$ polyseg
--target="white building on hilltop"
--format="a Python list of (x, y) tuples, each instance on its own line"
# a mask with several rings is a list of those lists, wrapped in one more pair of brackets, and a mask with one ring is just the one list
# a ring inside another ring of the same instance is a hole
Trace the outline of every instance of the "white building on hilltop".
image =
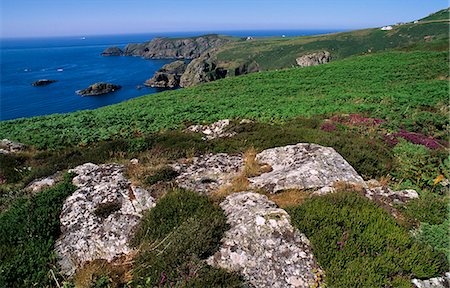
[(391, 26), (385, 26), (380, 29), (383, 31), (388, 31), (393, 30), (393, 27)]

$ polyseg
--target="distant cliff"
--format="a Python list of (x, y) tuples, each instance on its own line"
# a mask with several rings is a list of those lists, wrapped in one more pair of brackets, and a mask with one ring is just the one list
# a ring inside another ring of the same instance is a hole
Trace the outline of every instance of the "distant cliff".
[(227, 37), (214, 34), (206, 35), (196, 37), (184, 38), (156, 38), (148, 42), (139, 44), (128, 44), (124, 50), (124, 55), (129, 56), (138, 56), (150, 59), (193, 59), (198, 57), (207, 50), (209, 49), (218, 47), (230, 42), (238, 40), (240, 38)]

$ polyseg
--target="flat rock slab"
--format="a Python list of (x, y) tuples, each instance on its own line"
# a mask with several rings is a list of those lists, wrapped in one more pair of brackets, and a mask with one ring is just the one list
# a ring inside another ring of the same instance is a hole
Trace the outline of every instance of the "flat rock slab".
[(446, 276), (433, 278), (427, 280), (413, 279), (412, 282), (414, 286), (414, 287), (421, 288), (446, 288), (450, 287), (450, 272), (445, 273), (445, 275)]
[(209, 193), (218, 189), (229, 182), (240, 173), (244, 163), (241, 156), (234, 156), (223, 153), (217, 154), (208, 154), (193, 158), (189, 163), (179, 163), (172, 165), (172, 168), (180, 174), (176, 179), (176, 182), (180, 187), (194, 191), (204, 193)]
[(63, 177), (63, 173), (61, 172), (56, 172), (56, 173), (50, 176), (42, 178), (36, 179), (26, 186), (25, 190), (27, 190), (33, 193), (37, 193), (42, 191), (45, 189), (50, 188), (54, 186), (59, 182), (61, 181)]
[(290, 224), (290, 217), (284, 210), (279, 208), (264, 195), (250, 192), (243, 192), (228, 196), (220, 205), (225, 212), (228, 224), (232, 227), (226, 233), (219, 250), (207, 260), (210, 265), (241, 273), (253, 286), (263, 288), (308, 287), (312, 287), (316, 281), (316, 273), (321, 271), (311, 251), (309, 239)]
[(111, 261), (132, 251), (127, 242), (144, 211), (155, 206), (155, 201), (148, 191), (132, 186), (129, 180), (124, 177), (123, 172), (124, 166), (115, 164), (99, 165), (87, 163), (69, 171), (78, 175), (72, 181), (78, 188), (64, 203), (60, 219), (62, 236), (56, 241), (55, 248), (61, 270), (65, 275), (71, 275), (86, 262), (98, 259), (104, 259)]
[(315, 144), (299, 143), (299, 144), (280, 147), (265, 150), (258, 154), (256, 158), (260, 163), (268, 164), (272, 167), (272, 171), (253, 178), (249, 178), (252, 188), (261, 188), (271, 193), (275, 193), (283, 190), (292, 189), (319, 189), (323, 187), (333, 186), (337, 182), (342, 182), (359, 185), (366, 187), (364, 180), (345, 159), (332, 148), (319, 146)]

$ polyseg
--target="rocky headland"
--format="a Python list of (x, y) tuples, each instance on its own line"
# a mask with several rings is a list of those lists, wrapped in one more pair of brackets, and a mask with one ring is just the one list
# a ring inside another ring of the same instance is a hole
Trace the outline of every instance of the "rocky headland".
[(123, 56), (124, 54), (124, 53), (119, 47), (115, 46), (107, 48), (101, 53), (101, 56)]
[(183, 60), (179, 60), (165, 65), (155, 73), (155, 75), (144, 83), (146, 86), (164, 88), (171, 88), (178, 87), (180, 83), (181, 75), (185, 72), (187, 65)]

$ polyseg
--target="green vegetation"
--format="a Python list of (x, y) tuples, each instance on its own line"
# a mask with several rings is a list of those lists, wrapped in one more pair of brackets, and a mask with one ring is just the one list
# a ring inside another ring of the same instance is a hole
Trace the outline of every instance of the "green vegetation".
[(44, 287), (55, 284), (51, 277), (51, 269), (55, 275), (59, 275), (55, 257), (53, 250), (53, 246), (60, 233), (59, 229), (60, 225), (59, 221), (59, 217), (65, 198), (75, 191), (75, 187), (71, 184), (71, 176), (67, 175), (64, 183), (29, 198), (20, 198), (6, 211), (0, 214), (0, 287)]
[(326, 281), (329, 287), (373, 287), (388, 286), (400, 287), (409, 286), (409, 277), (428, 278), (433, 277), (446, 270), (445, 256), (413, 241), (406, 230), (397, 224), (391, 216), (372, 202), (364, 197), (352, 192), (327, 195), (307, 200), (303, 205), (289, 210), (293, 222), (311, 241), (314, 253), (320, 265), (325, 269)]
[(236, 275), (217, 269), (208, 266), (201, 261), (214, 253), (218, 248), (224, 232), (227, 228), (226, 219), (221, 209), (207, 198), (196, 193), (182, 190), (178, 190), (170, 193), (161, 199), (156, 206), (145, 215), (133, 240), (134, 245), (140, 247), (140, 252), (136, 259), (133, 271), (134, 279), (133, 284), (140, 287), (241, 287), (241, 279)]
[(450, 18), (450, 8), (446, 8), (441, 10), (426, 17), (422, 19), (419, 20), (421, 21), (426, 21), (443, 20), (449, 20)]
[(71, 145), (85, 145), (89, 143), (113, 139), (130, 138), (164, 129), (181, 128), (183, 122), (208, 122), (226, 118), (252, 118), (267, 122), (280, 122), (300, 116), (311, 117), (317, 115), (347, 113), (365, 113), (373, 117), (384, 118), (391, 129), (402, 127), (408, 130), (426, 130), (432, 135), (444, 137), (441, 133), (449, 123), (445, 107), (448, 95), (448, 54), (436, 52), (391, 52), (355, 57), (321, 66), (272, 72), (257, 73), (235, 78), (228, 78), (196, 87), (151, 95), (95, 110), (6, 121), (0, 123), (0, 136), (34, 145), (40, 149), (51, 148), (61, 148)]
[(162, 167), (162, 168), (158, 170), (152, 175), (147, 177), (146, 182), (147, 184), (152, 185), (157, 183), (161, 181), (169, 181), (177, 177), (178, 175), (179, 174), (170, 167)]
[(450, 261), (450, 241), (449, 234), (450, 220), (447, 220), (441, 224), (431, 225), (427, 223), (422, 223), (418, 232), (417, 236), (418, 240), (429, 245), (435, 249), (435, 250), (440, 252), (447, 256)]
[[(295, 59), (300, 56), (314, 52), (326, 50), (330, 52), (333, 60), (343, 59), (354, 55), (367, 54), (395, 49), (402, 49), (420, 43), (425, 43), (425, 36), (432, 36), (434, 40), (446, 39), (448, 48), (448, 31), (449, 27), (448, 23), (413, 23), (396, 26), (390, 31), (382, 31), (378, 28), (352, 31), (348, 32), (304, 37), (280, 38), (268, 38), (256, 39), (249, 41), (231, 43), (220, 48), (217, 54), (218, 66), (231, 70), (244, 64), (257, 63), (262, 71), (287, 68), (296, 66)], [(430, 49), (425, 48), (427, 52)], [(420, 49), (418, 45), (416, 49)]]
[(448, 152), (444, 150), (431, 151), (423, 146), (410, 143), (403, 140), (393, 148), (392, 152), (394, 157), (395, 165), (396, 169), (392, 173), (393, 176), (397, 178), (398, 181), (409, 187), (413, 186), (422, 189), (427, 188), (436, 190), (442, 194), (446, 193), (445, 188), (434, 183), (435, 179), (441, 174), (444, 178), (449, 178), (448, 167), (449, 169), (449, 161)]

